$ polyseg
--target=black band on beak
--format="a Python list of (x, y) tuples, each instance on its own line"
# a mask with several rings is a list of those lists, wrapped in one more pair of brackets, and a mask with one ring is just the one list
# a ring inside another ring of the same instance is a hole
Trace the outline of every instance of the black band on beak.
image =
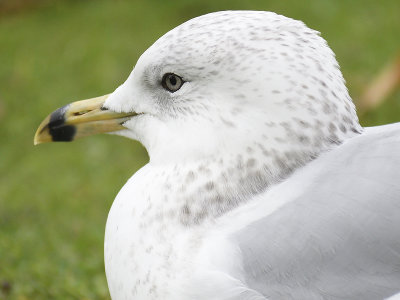
[(70, 105), (66, 105), (58, 109), (52, 113), (50, 117), (50, 121), (48, 125), (49, 133), (52, 137), (52, 141), (72, 141), (75, 135), (76, 131), (76, 130), (75, 126), (71, 125), (66, 125), (65, 122), (65, 113)]

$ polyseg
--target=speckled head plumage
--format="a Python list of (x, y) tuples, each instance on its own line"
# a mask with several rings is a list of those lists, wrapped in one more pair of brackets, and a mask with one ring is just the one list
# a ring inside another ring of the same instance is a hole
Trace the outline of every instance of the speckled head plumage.
[[(218, 151), (241, 147), (245, 148), (254, 140), (258, 140), (264, 147), (277, 150), (286, 142), (293, 149), (309, 152), (314, 156), (334, 143), (339, 143), (349, 136), (361, 130), (351, 99), (333, 53), (317, 32), (308, 28), (301, 22), (269, 12), (239, 11), (228, 11), (208, 14), (191, 20), (175, 28), (156, 41), (141, 57), (127, 81), (108, 98), (106, 105), (109, 109), (117, 111), (135, 111), (145, 114), (140, 118), (133, 118), (125, 124), (131, 129), (120, 133), (141, 140), (148, 150), (152, 160), (188, 159), (214, 155)], [(173, 93), (166, 91), (160, 84), (162, 76), (167, 73), (173, 73), (182, 77), (185, 82), (180, 90)], [(261, 143), (262, 137), (268, 141)]]

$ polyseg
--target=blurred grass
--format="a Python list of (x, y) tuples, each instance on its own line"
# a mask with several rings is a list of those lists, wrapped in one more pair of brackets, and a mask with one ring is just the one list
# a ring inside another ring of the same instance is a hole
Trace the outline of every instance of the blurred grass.
[[(368, 0), (340, 1), (317, 0), (305, 2), (296, 0), (284, 1), (209, 1), (97, 1), (47, 1), (39, 8), (8, 15), (0, 15), (0, 299), (109, 299), (103, 263), (103, 235), (108, 210), (115, 196), (126, 180), (147, 161), (146, 151), (137, 143), (115, 136), (95, 136), (69, 144), (49, 144), (33, 147), (32, 141), (35, 130), (41, 121), (49, 112), (71, 101), (109, 93), (125, 80), (139, 56), (157, 38), (183, 21), (208, 12), (226, 9), (247, 9), (270, 10), (304, 21), (307, 25), (320, 31), (336, 53), (353, 98), (357, 98), (374, 74), (399, 52), (400, 4), (398, 0), (377, 2)], [(400, 94), (398, 90), (384, 105), (362, 117), (362, 125), (376, 125), (399, 121)]]

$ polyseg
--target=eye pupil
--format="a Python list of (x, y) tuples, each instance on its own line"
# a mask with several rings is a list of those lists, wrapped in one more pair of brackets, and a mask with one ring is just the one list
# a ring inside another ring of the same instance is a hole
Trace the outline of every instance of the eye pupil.
[(175, 76), (176, 75), (170, 75), (169, 79), (170, 83), (174, 86), (177, 84), (177, 80)]
[(179, 76), (175, 74), (171, 73), (165, 73), (163, 77), (161, 83), (163, 87), (163, 88), (172, 93), (175, 92), (181, 88), (181, 87), (184, 83), (183, 79)]

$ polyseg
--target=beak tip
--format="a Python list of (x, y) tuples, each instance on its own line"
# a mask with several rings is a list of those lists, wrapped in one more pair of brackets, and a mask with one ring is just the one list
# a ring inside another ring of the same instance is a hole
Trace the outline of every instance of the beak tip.
[(52, 141), (52, 138), (50, 134), (49, 129), (47, 125), (47, 121), (45, 121), (49, 118), (46, 118), (39, 127), (36, 132), (34, 136), (33, 143), (36, 147), (36, 145)]
[(34, 146), (44, 143), (44, 141), (40, 139), (40, 137), (36, 135), (35, 136), (33, 142), (33, 144)]
[(40, 144), (39, 134), (39, 130), (37, 130), (34, 136), (33, 142), (33, 146), (34, 144), (35, 146), (39, 144)]

